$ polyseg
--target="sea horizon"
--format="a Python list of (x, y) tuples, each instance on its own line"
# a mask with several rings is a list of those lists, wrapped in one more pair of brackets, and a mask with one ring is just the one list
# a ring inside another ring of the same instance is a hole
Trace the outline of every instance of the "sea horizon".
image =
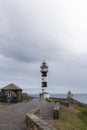
[[(73, 99), (77, 99), (75, 100), (79, 101), (83, 103), (86, 103), (87, 105), (87, 93), (74, 93), (73, 95)], [(67, 98), (67, 94), (63, 93), (57, 93), (59, 94), (55, 93), (51, 93), (50, 96), (50, 97), (61, 98)], [(39, 97), (39, 94), (29, 94), (34, 97)]]

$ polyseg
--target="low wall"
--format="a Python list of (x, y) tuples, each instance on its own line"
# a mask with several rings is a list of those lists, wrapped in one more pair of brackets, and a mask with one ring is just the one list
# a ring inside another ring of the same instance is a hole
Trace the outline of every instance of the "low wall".
[(54, 105), (53, 112), (53, 119), (59, 119), (60, 111), (60, 105), (61, 104), (57, 103)]
[[(27, 130), (58, 130), (56, 129), (51, 126), (46, 122), (40, 118), (40, 109), (39, 108), (35, 108), (37, 109), (33, 109), (29, 114), (26, 114), (26, 122)], [(59, 119), (60, 103), (59, 105), (59, 103), (55, 103), (52, 111), (53, 119)]]
[(58, 130), (54, 128), (48, 124), (48, 123), (41, 119), (39, 117), (34, 114), (27, 114), (26, 116), (27, 130)]
[(64, 103), (63, 101), (59, 103), (61, 104), (59, 105), (62, 105), (66, 107), (69, 107), (69, 102), (65, 101)]

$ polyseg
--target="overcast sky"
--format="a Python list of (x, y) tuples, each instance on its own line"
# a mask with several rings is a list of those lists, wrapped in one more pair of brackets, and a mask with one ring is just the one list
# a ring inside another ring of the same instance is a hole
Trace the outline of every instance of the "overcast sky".
[(47, 89), (49, 93), (67, 93), (70, 89), (74, 93), (87, 93), (87, 0), (13, 0), (15, 1), (9, 0), (0, 0), (0, 89), (10, 83), (14, 83), (20, 87), (26, 92), (31, 93), (41, 93), (41, 79), (40, 66), (44, 59), (47, 63), (49, 68), (48, 77), (48, 85)]

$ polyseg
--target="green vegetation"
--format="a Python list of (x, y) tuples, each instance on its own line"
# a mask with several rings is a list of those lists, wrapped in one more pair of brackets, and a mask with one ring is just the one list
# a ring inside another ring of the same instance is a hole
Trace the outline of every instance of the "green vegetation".
[(4, 108), (8, 106), (7, 104), (0, 104), (0, 109)]
[(66, 98), (48, 98), (50, 99), (46, 99), (50, 102), (59, 102), (66, 101), (68, 99)]
[(22, 100), (24, 101), (28, 101), (32, 99), (33, 98), (26, 93), (22, 93)]
[(0, 101), (1, 99), (1, 90), (0, 92)]
[(87, 107), (81, 107), (79, 108), (80, 112), (78, 113), (78, 117), (81, 119), (79, 120), (83, 120), (82, 121), (86, 127), (87, 125)]
[(48, 120), (48, 123), (52, 124), (51, 125), (59, 130), (87, 130), (87, 105), (80, 103), (77, 102), (77, 105), (75, 100), (75, 104), (70, 103), (69, 107), (61, 106), (60, 113), (60, 119), (58, 120)]

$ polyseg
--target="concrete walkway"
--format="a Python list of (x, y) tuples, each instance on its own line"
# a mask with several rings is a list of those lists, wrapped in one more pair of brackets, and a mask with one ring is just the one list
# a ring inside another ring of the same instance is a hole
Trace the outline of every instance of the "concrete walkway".
[(42, 100), (39, 105), (40, 111), (40, 117), (43, 119), (52, 119), (53, 117), (53, 108), (55, 103), (50, 103), (45, 100)]
[(28, 113), (32, 111), (32, 109), (38, 108), (39, 102), (39, 100), (35, 100), (25, 103), (20, 103), (8, 106), (8, 107), (1, 109), (0, 110), (0, 130), (26, 130), (26, 126), (25, 119), (26, 113)]
[(5, 108), (1, 109), (0, 110), (0, 130), (26, 130), (26, 124), (25, 120), (26, 114), (30, 112), (32, 113), (33, 110), (39, 108), (40, 110), (40, 117), (44, 118), (42, 119), (46, 118), (49, 119), (47, 118), (52, 118), (52, 111), (54, 104), (50, 103), (48, 103), (48, 102), (44, 100), (35, 99), (29, 102), (23, 103), (19, 103), (12, 105), (9, 106)]

